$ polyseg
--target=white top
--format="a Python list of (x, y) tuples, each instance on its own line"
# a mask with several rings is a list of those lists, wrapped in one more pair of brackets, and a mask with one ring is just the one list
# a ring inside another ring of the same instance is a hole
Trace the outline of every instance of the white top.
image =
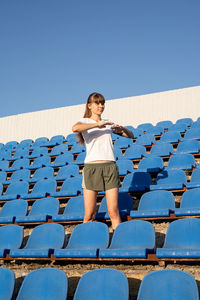
[[(115, 158), (113, 149), (112, 136), (111, 137), (112, 132), (111, 125), (106, 125), (106, 127), (104, 128), (99, 128), (97, 127), (83, 131), (82, 134), (85, 142), (86, 148), (86, 157), (84, 162), (86, 163), (94, 161), (102, 160), (115, 161)], [(95, 123), (97, 122), (89, 118), (83, 118), (79, 120), (79, 122), (89, 124)], [(108, 121), (106, 120), (101, 120), (104, 121)]]

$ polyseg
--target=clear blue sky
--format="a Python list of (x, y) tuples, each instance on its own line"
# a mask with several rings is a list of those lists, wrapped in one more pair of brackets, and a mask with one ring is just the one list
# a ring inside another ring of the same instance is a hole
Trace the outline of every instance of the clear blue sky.
[(89, 0), (0, 0), (0, 117), (21, 113), (85, 103), (89, 93), (96, 91), (103, 93), (107, 100), (193, 86), (200, 85), (200, 0), (194, 0)]

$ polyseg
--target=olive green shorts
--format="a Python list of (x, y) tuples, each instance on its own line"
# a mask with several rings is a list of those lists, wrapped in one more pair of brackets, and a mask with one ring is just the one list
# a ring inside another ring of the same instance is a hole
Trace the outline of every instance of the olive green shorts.
[(105, 191), (114, 188), (119, 187), (120, 182), (119, 177), (118, 167), (114, 161), (110, 161), (112, 162), (100, 163), (89, 163), (84, 165), (83, 172), (83, 176), (82, 187), (88, 189), (88, 190), (99, 191)]

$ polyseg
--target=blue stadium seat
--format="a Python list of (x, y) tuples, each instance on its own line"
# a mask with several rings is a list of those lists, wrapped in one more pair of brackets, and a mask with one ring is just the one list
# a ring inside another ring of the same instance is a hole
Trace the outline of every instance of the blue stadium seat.
[(159, 190), (157, 191), (151, 191), (144, 194), (142, 196), (139, 203), (138, 210), (136, 211), (134, 210), (130, 211), (130, 217), (133, 218), (143, 218), (166, 217), (170, 216), (170, 212), (174, 211), (175, 209), (175, 202), (173, 194), (171, 192), (163, 190)]
[(143, 135), (138, 137), (136, 140), (135, 145), (150, 146), (152, 146), (152, 144), (155, 144), (155, 139), (154, 135), (150, 133), (145, 133), (147, 134), (143, 134)]
[(11, 150), (7, 150), (1, 149), (0, 152), (0, 160), (9, 160), (7, 161), (11, 160), (12, 155), (12, 151)]
[(19, 159), (14, 161), (11, 167), (6, 169), (6, 171), (11, 172), (16, 171), (22, 169), (28, 169), (30, 167), (29, 163), (29, 159), (25, 158), (21, 159)]
[(162, 171), (164, 166), (163, 163), (163, 161), (161, 157), (153, 156), (148, 156), (147, 158), (143, 158), (139, 163), (138, 167), (138, 171), (154, 173)]
[(170, 128), (173, 124), (172, 121), (166, 120), (165, 121), (161, 121), (157, 122), (157, 124), (156, 125), (161, 127), (165, 130)]
[(81, 187), (82, 181), (82, 177), (83, 176), (79, 175), (75, 177), (68, 178), (64, 181), (61, 188), (59, 192), (52, 192), (49, 194), (53, 197), (69, 197), (76, 196), (80, 193), (82, 193), (82, 185)]
[(200, 187), (200, 169), (198, 168), (199, 169), (195, 169), (192, 173), (190, 182), (186, 184), (187, 189), (196, 188)]
[(163, 248), (157, 248), (156, 253), (157, 258), (200, 258), (200, 219), (190, 218), (183, 218), (185, 219), (180, 219), (173, 222), (169, 224), (165, 238), (165, 242), (164, 243)]
[(175, 154), (169, 158), (168, 165), (166, 168), (168, 170), (176, 169), (176, 170), (180, 169), (185, 170), (192, 170), (195, 166), (195, 160), (193, 155), (191, 154), (185, 153), (187, 154)]
[(30, 184), (31, 183), (34, 183), (42, 179), (52, 179), (54, 176), (54, 169), (51, 167), (43, 167), (36, 169), (36, 170), (33, 175), (33, 177), (29, 179)]
[(0, 195), (2, 195), (3, 190), (3, 186), (1, 182), (0, 184)]
[(18, 293), (17, 300), (25, 300), (23, 299), (35, 300), (37, 299), (66, 300), (67, 296), (68, 288), (68, 280), (66, 274), (61, 270), (54, 268), (42, 268), (33, 271), (28, 274), (25, 278), (22, 284)]
[(14, 182), (10, 184), (7, 188), (5, 192), (5, 194), (0, 197), (0, 201), (12, 200), (18, 198), (20, 198), (24, 193), (28, 193), (29, 187), (29, 186), (28, 182), (24, 181), (14, 181)]
[(180, 207), (181, 208), (176, 208), (174, 213), (175, 213), (176, 216), (199, 216), (200, 214), (200, 188), (195, 188), (184, 192), (182, 196)]
[(49, 140), (47, 137), (39, 137), (41, 138), (36, 138), (35, 143), (34, 141), (33, 147), (37, 146), (42, 147), (40, 146), (45, 146), (47, 142), (48, 144)]
[(48, 198), (44, 198), (36, 200), (33, 204), (29, 213), (28, 216), (22, 214), (18, 216), (17, 216), (15, 221), (18, 223), (22, 223), (39, 222), (47, 222), (49, 217), (50, 217), (53, 215), (58, 214), (59, 208), (59, 200), (55, 198), (49, 197)]
[(77, 197), (73, 197), (68, 201), (64, 211), (63, 214), (57, 214), (52, 215), (52, 219), (54, 222), (71, 221), (78, 221), (83, 220), (84, 216), (84, 201), (83, 196), (75, 196)]
[(103, 269), (99, 269), (93, 270), (88, 272), (82, 276), (75, 291), (74, 300), (95, 300), (93, 299), (100, 300), (112, 299), (123, 300), (129, 300), (129, 292), (128, 281), (125, 275), (120, 271), (113, 269), (109, 268), (109, 269), (105, 268)]
[(26, 158), (29, 154), (29, 149), (27, 148), (23, 149), (25, 148), (21, 148), (21, 149), (16, 150), (14, 154), (9, 160), (12, 161), (19, 159)]
[(191, 126), (193, 122), (194, 121), (190, 118), (180, 118), (182, 119), (178, 119), (176, 122), (176, 124), (187, 124), (187, 126)]
[(34, 186), (31, 193), (30, 194), (26, 193), (21, 194), (21, 198), (24, 199), (30, 199), (43, 198), (48, 196), (56, 191), (57, 185), (56, 181), (53, 179), (44, 179), (37, 181)]
[(185, 134), (184, 137), (183, 141), (184, 139), (184, 141), (187, 140), (194, 140), (192, 139), (196, 140), (200, 140), (200, 132), (199, 128), (194, 128), (192, 129), (188, 129)]
[(24, 231), (23, 233), (23, 228), (17, 225), (9, 224), (10, 225), (1, 226), (0, 229), (0, 257), (2, 258), (6, 256), (6, 254), (8, 254), (11, 249), (16, 249), (21, 247), (23, 239)]
[(77, 225), (73, 230), (68, 243), (67, 247), (64, 249), (56, 249), (54, 252), (54, 256), (57, 257), (84, 257), (84, 258), (88, 257), (92, 258), (97, 257), (98, 253), (98, 249), (108, 247), (109, 239), (109, 231), (107, 225), (99, 222), (87, 222), (89, 223), (85, 223)]
[[(21, 257), (36, 257), (41, 258), (50, 257), (50, 254), (54, 251), (51, 249), (56, 249), (61, 248), (63, 247), (65, 234), (64, 228), (62, 225), (53, 223), (47, 223), (45, 224), (39, 225), (35, 227), (34, 228), (31, 233), (28, 239), (27, 243), (25, 247), (21, 249), (12, 249), (10, 252), (10, 256), (14, 258)], [(7, 225), (10, 226), (12, 225)]]
[[(115, 158), (116, 160), (120, 160), (124, 159), (124, 156), (122, 154), (122, 150), (119, 148), (114, 148), (114, 152)], [(127, 151), (129, 149), (128, 147)]]
[(155, 231), (153, 226), (150, 222), (138, 220), (133, 221), (127, 221), (122, 223), (118, 225), (114, 232), (110, 246), (108, 249), (99, 249), (99, 257), (103, 258), (108, 257), (113, 258), (111, 257), (130, 258), (146, 258), (148, 253), (152, 253), (154, 249), (155, 245)]
[(144, 146), (140, 145), (135, 145), (134, 143), (134, 145), (130, 147), (126, 150), (124, 154), (124, 158), (133, 160), (136, 159), (140, 159), (146, 156), (147, 155), (146, 148)]
[(68, 152), (68, 148), (67, 144), (61, 144), (59, 145), (58, 145), (52, 148), (51, 152), (48, 154), (51, 156), (56, 156), (67, 153)]
[(150, 186), (150, 190), (181, 190), (186, 186), (187, 180), (185, 172), (182, 170), (167, 170), (160, 172), (157, 176), (156, 180), (156, 184)]
[(32, 153), (31, 154), (26, 157), (30, 159), (31, 159), (40, 157), (48, 155), (48, 148), (36, 146), (37, 147), (33, 147), (32, 149)]
[(19, 145), (21, 148), (30, 148), (34, 142), (33, 141), (32, 139), (25, 139), (21, 141)]
[(6, 180), (2, 183), (5, 185), (7, 185), (13, 183), (15, 181), (19, 181), (23, 180), (28, 182), (30, 178), (30, 170), (26, 169), (19, 169), (21, 170), (14, 171), (11, 175), (11, 176), (9, 180)]
[(119, 190), (121, 192), (136, 192), (149, 190), (151, 183), (151, 178), (150, 174), (146, 172), (135, 171), (125, 176), (121, 187)]
[(68, 164), (73, 162), (73, 155), (70, 153), (66, 152), (66, 153), (60, 155), (56, 157), (55, 161), (52, 163), (51, 164), (52, 167), (60, 167)]
[(34, 160), (32, 165), (28, 167), (31, 170), (38, 169), (43, 167), (47, 167), (51, 165), (51, 158), (47, 155), (46, 155), (39, 157), (35, 158), (35, 160)]
[(4, 146), (4, 144), (0, 142), (0, 151)]
[(193, 122), (192, 126), (191, 124), (191, 129), (196, 128), (200, 128), (200, 121), (195, 121), (197, 122)]
[(42, 146), (50, 147), (53, 147), (59, 145), (63, 143), (65, 139), (63, 135), (55, 135), (57, 136), (54, 136), (47, 142)]
[(163, 142), (159, 142), (152, 146), (152, 147), (150, 151), (150, 155), (159, 156), (161, 157), (166, 156), (170, 156), (174, 151), (173, 152), (173, 148), (172, 144)]
[(9, 167), (9, 161), (5, 160), (1, 160), (3, 161), (0, 161), (0, 171), (6, 171)]
[(4, 204), (0, 212), (0, 222), (1, 224), (8, 223), (13, 223), (15, 220), (17, 216), (25, 216), (27, 213), (28, 208), (28, 204), (27, 201), (18, 199), (16, 200), (12, 200)]
[(176, 131), (180, 133), (184, 133), (188, 128), (187, 124), (185, 123), (177, 123), (173, 125), (168, 129), (169, 132), (174, 131)]
[(132, 131), (135, 139), (136, 139), (140, 136), (143, 135), (143, 130), (141, 129), (133, 129), (133, 131)]
[(193, 276), (188, 273), (184, 272), (180, 270), (169, 269), (167, 270), (161, 270), (152, 272), (146, 275), (143, 279), (139, 289), (137, 300), (167, 300), (171, 299), (182, 300), (199, 300), (198, 290), (196, 282)]
[(151, 124), (153, 123), (141, 123), (143, 124), (139, 124), (137, 127), (137, 128), (142, 130), (143, 132), (147, 132), (147, 131), (152, 129), (155, 127)]
[(6, 181), (7, 175), (8, 174), (4, 171), (0, 171), (0, 182), (1, 184)]
[(18, 143), (17, 141), (11, 141), (7, 142), (4, 146), (4, 150), (10, 150), (15, 151), (16, 147), (17, 147)]
[(120, 137), (120, 138), (116, 140), (114, 144), (114, 148), (126, 149), (132, 145), (133, 145), (133, 140), (129, 138), (124, 137)]
[(155, 136), (160, 136), (164, 131), (165, 130), (161, 127), (159, 126), (155, 126), (152, 128), (147, 130), (147, 133), (150, 133), (154, 135)]
[(78, 174), (79, 176), (79, 168), (76, 164), (72, 163), (67, 164), (69, 165), (64, 166), (59, 169), (57, 175), (53, 178), (58, 181), (58, 180), (62, 181), (68, 178), (77, 176)]
[(182, 141), (184, 142), (179, 143), (177, 149), (175, 153), (178, 154), (184, 154), (188, 153), (195, 154), (200, 152), (200, 142), (196, 140), (185, 140), (187, 141)]
[(116, 163), (118, 167), (119, 172), (119, 176), (124, 176), (128, 174), (129, 173), (133, 172), (133, 162), (130, 160), (128, 159), (124, 159), (120, 160), (120, 159), (116, 161)]
[(170, 143), (177, 143), (181, 141), (182, 139), (180, 133), (176, 131), (166, 131), (168, 132), (164, 132), (160, 139), (161, 142)]
[(70, 153), (74, 154), (78, 154), (86, 151), (86, 149), (84, 145), (76, 144), (74, 144), (70, 150)]
[(86, 152), (83, 152), (79, 154), (78, 155), (75, 161), (73, 162), (76, 163), (78, 165), (83, 165), (85, 160), (86, 154)]
[[(118, 202), (119, 212), (121, 217), (124, 218), (130, 215), (130, 211), (132, 210), (133, 206), (133, 200), (131, 196), (127, 193), (119, 192), (118, 198)], [(107, 196), (104, 196), (99, 207), (98, 211), (95, 216), (95, 219), (110, 219), (107, 208), (106, 197)]]
[(77, 144), (77, 134), (73, 133), (68, 135), (67, 134), (66, 140), (68, 145), (71, 146), (75, 144), (76, 142)]
[(0, 267), (0, 299), (3, 300), (12, 300), (13, 292), (14, 292), (15, 280), (15, 276), (13, 271), (7, 268)]

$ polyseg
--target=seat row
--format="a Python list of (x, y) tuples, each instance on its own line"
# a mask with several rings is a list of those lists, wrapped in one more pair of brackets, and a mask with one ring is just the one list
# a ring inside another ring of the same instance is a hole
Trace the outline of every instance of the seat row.
[(163, 247), (156, 247), (155, 232), (153, 225), (149, 221), (139, 220), (129, 221), (123, 222), (116, 227), (109, 245), (109, 230), (106, 224), (99, 222), (95, 222), (79, 224), (74, 228), (66, 246), (64, 248), (65, 238), (65, 228), (60, 224), (52, 223), (48, 223), (36, 226), (32, 231), (25, 246), (21, 248), (23, 240), (23, 228), (18, 225), (5, 225), (0, 227), (0, 255), (1, 259), (10, 260), (25, 260), (30, 259), (65, 260), (79, 260), (83, 259), (89, 261), (115, 261), (119, 260), (136, 261), (150, 261), (154, 262), (165, 261), (200, 261), (200, 219), (192, 218), (186, 218), (173, 221), (168, 227)]
[[(168, 269), (151, 272), (144, 277), (140, 285), (139, 291), (137, 296), (137, 300), (163, 300), (167, 299), (186, 300), (198, 300), (199, 296), (197, 284), (193, 276), (188, 273), (174, 269)], [(76, 288), (73, 299), (76, 300), (97, 300), (108, 299), (129, 300), (129, 286), (127, 277), (123, 272), (110, 268), (105, 268), (103, 269), (98, 269), (86, 272), (80, 279)], [(55, 300), (67, 300), (69, 280), (65, 272), (56, 268), (41, 268), (30, 272), (25, 278), (19, 290), (16, 298), (17, 300), (30, 299), (39, 299), (44, 300), (48, 299)], [(0, 295), (1, 299), (7, 300), (11, 300), (14, 292), (15, 278), (14, 272), (6, 268), (0, 268)]]

